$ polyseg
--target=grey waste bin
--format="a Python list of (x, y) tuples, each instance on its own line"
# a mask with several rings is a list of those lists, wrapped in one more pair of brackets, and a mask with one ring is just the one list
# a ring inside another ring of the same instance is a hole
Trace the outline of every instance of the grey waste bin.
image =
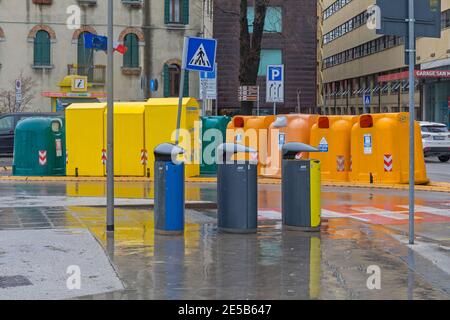
[(285, 144), (282, 150), (283, 154), (282, 167), (282, 215), (283, 227), (288, 230), (312, 231), (316, 231), (320, 230), (321, 214), (321, 183), (320, 162), (316, 160), (302, 160), (296, 156), (300, 153), (305, 152), (313, 153), (320, 151), (308, 145), (294, 142)]
[(258, 212), (257, 195), (257, 161), (245, 160), (231, 160), (234, 155), (240, 153), (255, 153), (255, 151), (242, 145), (227, 143), (219, 146), (217, 150), (217, 161), (218, 165), (217, 182), (218, 204), (218, 227), (220, 231), (231, 233), (256, 233), (257, 229), (257, 216)]
[(156, 147), (154, 151), (155, 159), (155, 169), (154, 186), (155, 194), (154, 217), (155, 232), (159, 234), (176, 235), (184, 234), (185, 187), (184, 174), (184, 163), (176, 161), (177, 156), (184, 153), (183, 149), (173, 144), (165, 143)]

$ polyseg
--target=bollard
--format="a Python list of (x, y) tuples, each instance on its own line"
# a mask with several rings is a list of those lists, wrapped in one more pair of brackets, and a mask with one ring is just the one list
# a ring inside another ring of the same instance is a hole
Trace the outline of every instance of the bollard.
[(283, 146), (282, 177), (282, 215), (283, 227), (288, 230), (311, 231), (319, 231), (321, 221), (321, 183), (320, 162), (316, 160), (305, 160), (297, 159), (298, 154), (304, 152), (318, 152), (318, 150), (308, 145), (301, 143), (288, 143)]
[(256, 152), (251, 149), (242, 145), (227, 143), (219, 146), (217, 150), (218, 166), (217, 182), (218, 204), (218, 225), (219, 231), (230, 233), (257, 233), (258, 196), (257, 192), (257, 160), (232, 160), (233, 156), (239, 153), (251, 154)]
[(185, 186), (184, 179), (184, 163), (177, 161), (177, 157), (185, 152), (183, 149), (173, 144), (165, 143), (157, 146), (154, 150), (155, 160), (154, 188), (155, 192), (154, 219), (155, 231), (157, 234), (170, 235), (182, 235), (184, 231)]

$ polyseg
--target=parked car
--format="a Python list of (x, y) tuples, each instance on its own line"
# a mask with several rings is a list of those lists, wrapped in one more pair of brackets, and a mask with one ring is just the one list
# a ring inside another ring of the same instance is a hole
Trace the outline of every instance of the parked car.
[(35, 117), (60, 117), (65, 115), (62, 113), (46, 113), (28, 112), (23, 113), (14, 113), (0, 114), (0, 155), (6, 156), (10, 156), (13, 154), (14, 144), (14, 132), (17, 125), (19, 121), (26, 118)]
[(444, 124), (428, 122), (420, 122), (424, 152), (425, 157), (437, 157), (442, 162), (448, 162), (450, 159), (450, 133), (446, 125)]

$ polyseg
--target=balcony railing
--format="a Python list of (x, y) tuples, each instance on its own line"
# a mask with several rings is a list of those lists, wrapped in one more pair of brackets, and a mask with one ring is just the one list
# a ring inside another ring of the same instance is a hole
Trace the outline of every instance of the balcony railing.
[(68, 75), (73, 75), (88, 76), (88, 82), (94, 85), (104, 85), (106, 82), (106, 65), (101, 65), (83, 66), (74, 64), (70, 64), (68, 67)]

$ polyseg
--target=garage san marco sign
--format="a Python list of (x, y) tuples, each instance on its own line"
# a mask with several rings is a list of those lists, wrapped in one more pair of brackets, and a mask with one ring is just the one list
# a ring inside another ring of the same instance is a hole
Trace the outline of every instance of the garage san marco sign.
[[(446, 78), (450, 79), (450, 70), (415, 70), (415, 77), (424, 79), (425, 78)], [(392, 81), (403, 80), (408, 79), (408, 71), (403, 72), (384, 75), (378, 77), (378, 82), (387, 82)]]

